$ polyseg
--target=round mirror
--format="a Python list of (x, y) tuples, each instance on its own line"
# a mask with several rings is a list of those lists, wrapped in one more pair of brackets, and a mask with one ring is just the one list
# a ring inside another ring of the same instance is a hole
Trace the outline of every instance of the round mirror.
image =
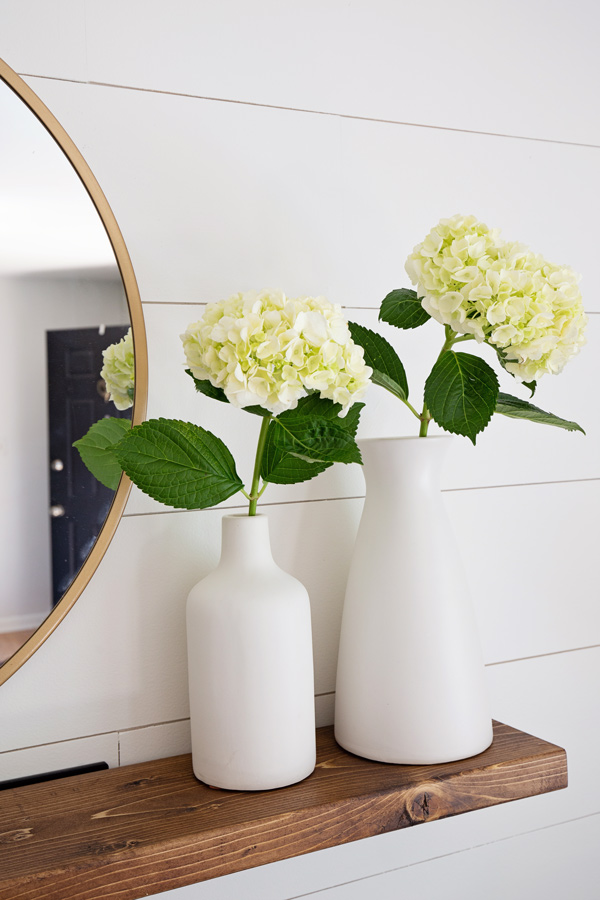
[[(96, 422), (105, 417), (130, 418), (135, 425), (144, 419), (147, 386), (146, 347), (140, 299), (129, 257), (113, 214), (91, 171), (61, 126), (30, 88), (0, 59), (0, 120), (3, 137), (0, 143), (0, 301), (3, 323), (0, 363), (5, 405), (0, 423), (0, 449), (3, 475), (0, 481), (0, 561), (3, 585), (0, 594), (0, 685), (23, 664), (62, 620), (94, 573), (116, 529), (131, 487), (124, 476), (115, 491), (103, 485), (88, 472), (73, 444)], [(131, 326), (135, 359), (135, 395), (132, 409), (116, 409), (101, 375), (104, 349), (123, 339)]]

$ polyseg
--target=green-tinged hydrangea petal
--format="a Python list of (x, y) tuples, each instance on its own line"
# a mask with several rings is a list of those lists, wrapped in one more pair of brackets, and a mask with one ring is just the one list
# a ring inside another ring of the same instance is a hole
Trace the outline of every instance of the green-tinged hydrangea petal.
[(579, 277), (571, 268), (552, 264), (523, 245), (504, 241), (497, 229), (492, 229), (472, 216), (457, 215), (449, 219), (442, 219), (407, 259), (406, 270), (420, 297), (423, 307), (433, 318), (460, 333), (471, 334), (479, 341), (484, 341), (501, 351), (504, 367), (522, 381), (536, 381), (546, 373), (558, 374), (569, 359), (577, 353), (585, 342), (584, 332), (587, 321), (578, 285)]
[(314, 391), (340, 405), (344, 412), (364, 396), (372, 370), (365, 364), (363, 348), (354, 343), (341, 308), (322, 297), (301, 297), (293, 299), (278, 291), (240, 293), (218, 303), (209, 304), (202, 318), (189, 326), (181, 337), (188, 366), (195, 379), (209, 381), (213, 386), (222, 390), (230, 404), (239, 407), (260, 406), (275, 415), (296, 407), (299, 400)]

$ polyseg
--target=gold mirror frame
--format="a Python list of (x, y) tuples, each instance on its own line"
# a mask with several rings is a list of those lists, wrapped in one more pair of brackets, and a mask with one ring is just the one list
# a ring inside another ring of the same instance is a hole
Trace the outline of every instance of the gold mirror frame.
[[(136, 425), (144, 420), (146, 411), (148, 375), (147, 366), (147, 346), (141, 301), (131, 261), (122, 235), (112, 211), (96, 179), (80, 152), (57, 120), (35, 93), (4, 61), (0, 58), (0, 78), (26, 105), (46, 129), (68, 159), (87, 192), (100, 217), (113, 250), (126, 295), (132, 328), (135, 359), (135, 391), (131, 425)], [(0, 686), (28, 660), (62, 621), (86, 587), (104, 555), (113, 537), (123, 512), (131, 487), (129, 479), (123, 474), (106, 519), (91, 551), (68, 589), (37, 630), (0, 668)]]

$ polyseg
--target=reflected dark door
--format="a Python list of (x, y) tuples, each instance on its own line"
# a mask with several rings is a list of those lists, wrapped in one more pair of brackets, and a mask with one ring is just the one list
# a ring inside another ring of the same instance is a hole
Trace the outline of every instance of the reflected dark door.
[(84, 435), (93, 423), (104, 417), (131, 418), (131, 410), (120, 411), (107, 399), (105, 383), (100, 377), (103, 361), (101, 352), (126, 334), (129, 326), (110, 326), (101, 333), (98, 329), (78, 329), (47, 332), (49, 439), (50, 504), (53, 606), (59, 601), (86, 559), (105, 520), (115, 493), (98, 482), (85, 467), (72, 443)]

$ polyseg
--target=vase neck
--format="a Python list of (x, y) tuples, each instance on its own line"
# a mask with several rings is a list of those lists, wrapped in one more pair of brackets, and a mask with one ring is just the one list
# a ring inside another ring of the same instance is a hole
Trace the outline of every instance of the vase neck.
[(244, 515), (225, 515), (222, 520), (222, 538), (221, 555), (219, 565), (235, 565), (242, 568), (251, 568), (269, 564), (274, 565), (272, 556), (269, 533), (269, 522), (267, 516), (261, 515), (252, 516)]
[(444, 436), (436, 437), (385, 438), (358, 441), (363, 459), (367, 494), (377, 493), (403, 495), (407, 492), (438, 492), (440, 487), (440, 479), (444, 458), (453, 438)]

